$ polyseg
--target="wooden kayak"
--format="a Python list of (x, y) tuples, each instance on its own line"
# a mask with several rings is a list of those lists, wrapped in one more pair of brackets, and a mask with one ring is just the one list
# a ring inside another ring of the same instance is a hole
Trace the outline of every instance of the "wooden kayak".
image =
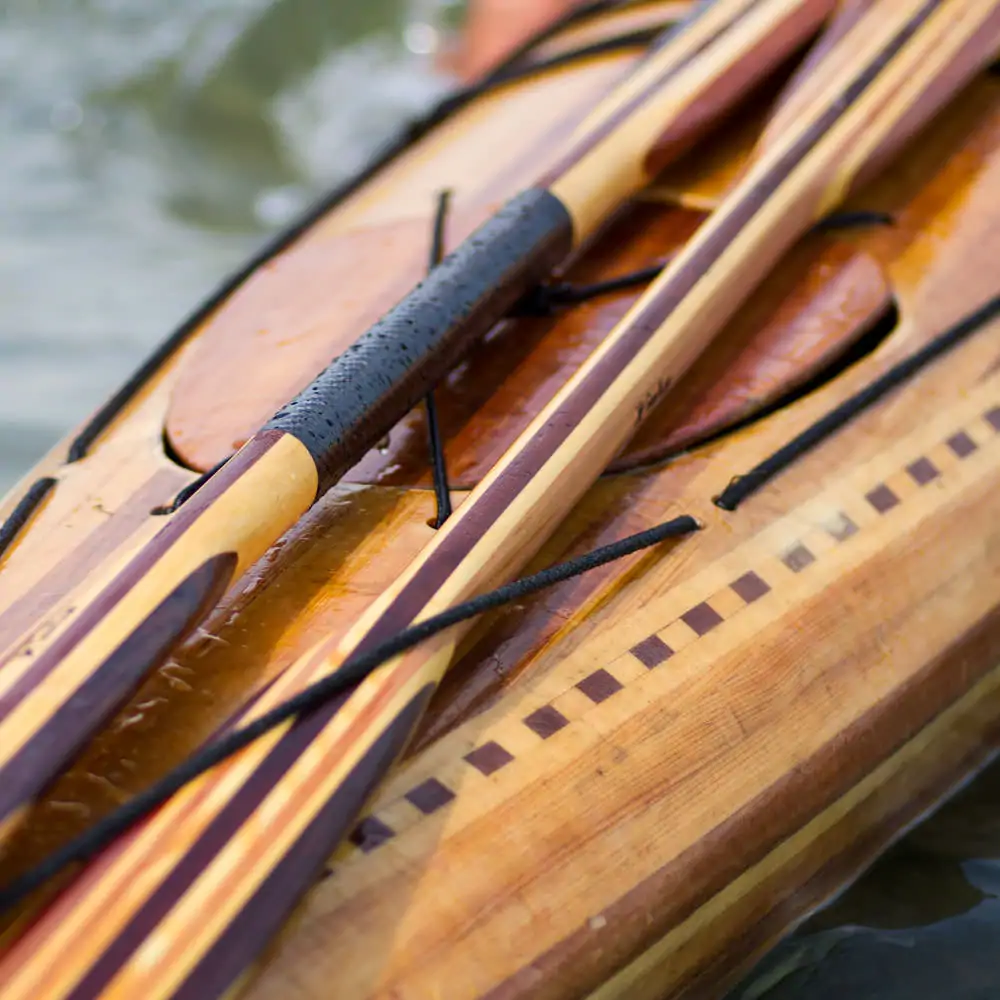
[[(897, 56), (943, 66), (934, 86), (962, 89), (914, 140), (905, 101), (920, 74), (901, 73), (869, 116), (894, 153), (772, 264), (755, 244), (730, 272), (744, 229), (705, 274), (722, 273), (711, 302), (746, 293), (676, 380), (639, 400), (635, 431), (586, 484), (577, 464), (533, 501), (539, 539), (526, 569), (537, 570), (681, 517), (685, 531), (478, 616), (447, 648), (451, 662), (404, 753), (338, 847), (336, 805), (319, 751), (306, 743), (287, 775), (244, 764), (269, 735), (184, 789), (76, 869), (8, 909), (0, 954), (0, 991), (6, 997), (218, 997), (239, 986), (252, 998), (637, 998), (718, 996), (756, 959), (993, 757), (1000, 709), (1000, 369), (991, 246), (1000, 241), (1000, 82), (983, 71), (1000, 26), (979, 0), (906, 0), (878, 22), (884, 4), (839, 4), (812, 48), (768, 49), (780, 65), (688, 151), (651, 158), (656, 168), (541, 289), (518, 303), (433, 390), (453, 515), (442, 524), (421, 403), (205, 606), (208, 613), (3, 833), (0, 878), (6, 885), (290, 690), (303, 663), (348, 645), (462, 524), (570, 390), (730, 213), (735, 198), (825, 102), (844, 60), (837, 45), (871, 25), (913, 9), (899, 36)], [(646, 46), (687, 4), (598, 4), (567, 18), (410, 132), (386, 160), (285, 234), (187, 322), (95, 417), (54, 448), (4, 500), (0, 533), (0, 716), (26, 662), (47, 656), (78, 615), (77, 596), (103, 586), (231, 468), (231, 455), (499, 207), (556, 170), (600, 103), (643, 71)], [(367, 718), (363, 693), (400, 675), (391, 660), (358, 686), (342, 713), (356, 728)], [(282, 477), (244, 493), (228, 517), (251, 519), (273, 493), (297, 489)], [(830, 131), (835, 169), (861, 156), (868, 134)], [(513, 535), (481, 573), (479, 591), (513, 576)], [(269, 919), (285, 932), (227, 970)], [(321, 873), (293, 864), (326, 844), (334, 851)], [(290, 920), (276, 901), (311, 890)], [(272, 737), (294, 742), (313, 716)], [(940, 18), (941, 37), (923, 34), (923, 17)], [(425, 669), (420, 646), (401, 660)], [(822, 6), (787, 2), (790, 16)]]

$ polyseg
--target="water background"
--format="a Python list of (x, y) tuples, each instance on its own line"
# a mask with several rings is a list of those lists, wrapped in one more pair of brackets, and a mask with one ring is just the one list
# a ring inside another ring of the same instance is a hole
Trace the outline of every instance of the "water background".
[(413, 116), (451, 86), (426, 53), (438, 28), (461, 11), (434, 0), (173, 0), (168, 5), (140, 0), (0, 0), (0, 401), (0, 488), (5, 489), (44, 452), (106, 397), (166, 333), (229, 271), (319, 193), (359, 168), (402, 119)]
[[(0, 487), (5, 489), (65, 433), (98, 405), (219, 280), (319, 193), (357, 169), (402, 120), (419, 112), (451, 86), (429, 55), (442, 29), (461, 15), (461, 4), (432, 0), (170, 0), (3, 0), (0, 9)], [(1000, 769), (994, 768), (898, 847), (849, 893), (780, 948), (732, 995), (741, 1000), (948, 998), (982, 1000), (1000, 997), (1000, 864)]]

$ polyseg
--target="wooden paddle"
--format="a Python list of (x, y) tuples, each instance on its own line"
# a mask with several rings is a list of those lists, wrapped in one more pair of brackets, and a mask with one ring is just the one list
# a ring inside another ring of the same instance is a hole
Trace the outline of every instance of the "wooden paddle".
[[(882, 157), (925, 122), (993, 55), (1000, 38), (1000, 0), (897, 0), (872, 6), (816, 70), (818, 85), (756, 159), (744, 179), (663, 274), (520, 438), (399, 580), (339, 642), (321, 643), (283, 674), (245, 717), (253, 719), (386, 637), (514, 574), (540, 545), (667, 389), (801, 233), (843, 199)], [(191, 785), (92, 865), (0, 962), (0, 983), (5, 997), (92, 998), (107, 990), (119, 998), (216, 997), (231, 989), (309, 886), (406, 740), (467, 626), (463, 624), (385, 664), (337, 701), (277, 729)]]
[[(538, 186), (519, 195), (459, 247), (426, 280), (328, 367), (301, 395), (283, 409), (138, 550), (105, 564), (9, 650), (0, 663), (0, 841), (11, 832), (35, 797), (139, 683), (210, 610), (229, 584), (259, 557), (444, 375), (468, 346), (580, 244), (669, 157), (679, 154), (741, 95), (816, 33), (835, 0), (718, 0), (681, 30), (668, 33), (659, 48), (580, 127), (559, 165)], [(646, 162), (652, 148), (659, 147), (655, 165)]]

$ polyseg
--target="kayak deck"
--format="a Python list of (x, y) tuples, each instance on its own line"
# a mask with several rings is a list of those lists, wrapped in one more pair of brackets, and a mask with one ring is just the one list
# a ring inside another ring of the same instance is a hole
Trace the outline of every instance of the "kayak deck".
[[(859, 206), (891, 214), (895, 225), (817, 238), (812, 256), (786, 263), (723, 340), (753, 354), (770, 322), (776, 345), (797, 343), (832, 313), (845, 329), (798, 372), (804, 384), (896, 304), (896, 319), (878, 348), (806, 395), (728, 434), (721, 429), (752, 415), (733, 407), (707, 431), (691, 418), (714, 376), (735, 369), (732, 354), (711, 358), (691, 378), (686, 421), (664, 406), (617, 475), (599, 481), (536, 560), (540, 566), (686, 512), (704, 522), (702, 533), (571, 582), (482, 621), (438, 695), (409, 758), (380, 790), (364, 820), (249, 993), (255, 997), (321, 997), (335, 981), (344, 995), (469, 997), (694, 996), (711, 993), (855, 874), (907, 826), (989, 758), (1000, 705), (1000, 624), (997, 619), (1000, 361), (992, 328), (968, 340), (799, 460), (734, 513), (720, 511), (711, 498), (822, 415), (996, 292), (989, 249), (996, 242), (1000, 164), (1000, 85), (985, 78)], [(424, 268), (435, 193), (483, 170), (482, 132), (497, 128), (511, 141), (522, 131), (517, 102), (505, 91), (490, 98), (499, 119), (478, 105), (427, 142), (315, 229), (274, 270), (251, 282), (155, 373), (78, 463), (64, 464), (64, 443), (5, 502), (9, 512), (36, 476), (58, 480), (5, 556), (0, 577), (0, 631), (10, 640), (101, 561), (147, 537), (159, 525), (148, 515), (223, 456), (323, 360)], [(280, 542), (58, 782), (4, 861), (5, 871), (24, 864), (191, 752), (239, 703), (322, 637), (344, 631), (432, 536), (422, 420), (416, 414)], [(637, 294), (628, 290), (552, 318), (517, 320), (445, 389), (447, 452), (457, 502)], [(388, 264), (357, 296), (358, 310), (337, 330), (327, 323), (335, 303), (321, 296), (288, 304), (264, 338), (290, 324), (306, 332), (254, 376), (242, 311), (286, 302), (312, 268), (349, 267), (363, 251)], [(697, 223), (697, 214), (646, 202), (620, 221), (621, 235), (580, 262), (572, 280), (595, 281), (659, 259)], [(633, 57), (620, 55), (518, 86), (573, 122)], [(456, 241), (506, 190), (488, 184), (456, 205)], [(551, 140), (555, 113), (518, 137), (526, 175)], [(752, 394), (757, 412), (795, 383), (785, 371)], [(163, 451), (164, 431), (194, 471), (183, 470)], [(239, 375), (219, 386), (219, 367), (232, 359)], [(383, 256), (387, 239), (407, 263)], [(299, 269), (294, 257), (324, 247)]]

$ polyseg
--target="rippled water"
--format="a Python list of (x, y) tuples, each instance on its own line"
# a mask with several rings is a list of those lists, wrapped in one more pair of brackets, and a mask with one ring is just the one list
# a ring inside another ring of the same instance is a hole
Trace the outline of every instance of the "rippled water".
[[(458, 6), (435, 0), (175, 0), (4, 0), (0, 9), (0, 426), (0, 486), (6, 487), (110, 392), (203, 294), (318, 192), (353, 171), (398, 122), (429, 103), (450, 85), (421, 53)], [(994, 768), (895, 850), (850, 892), (777, 950), (733, 996), (742, 1000), (947, 998), (978, 1000), (1000, 996), (1000, 867), (1000, 768)]]
[(0, 7), (0, 384), (0, 486), (6, 487), (68, 429), (97, 405), (218, 279), (321, 190), (355, 170), (401, 118), (415, 114), (450, 84), (404, 42), (427, 39), (413, 25), (435, 25), (448, 15), (448, 5), (428, 0), (174, 0), (168, 5), (135, 0), (4, 0)]

